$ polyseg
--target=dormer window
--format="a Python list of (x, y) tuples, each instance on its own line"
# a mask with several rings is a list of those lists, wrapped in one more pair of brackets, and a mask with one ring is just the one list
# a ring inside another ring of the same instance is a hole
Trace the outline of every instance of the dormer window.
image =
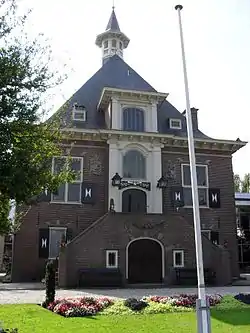
[(180, 119), (169, 119), (169, 123), (170, 129), (181, 129), (182, 127), (182, 123)]
[(78, 106), (76, 103), (73, 107), (73, 112), (72, 117), (74, 121), (80, 121), (85, 122), (86, 120), (86, 110), (84, 106)]

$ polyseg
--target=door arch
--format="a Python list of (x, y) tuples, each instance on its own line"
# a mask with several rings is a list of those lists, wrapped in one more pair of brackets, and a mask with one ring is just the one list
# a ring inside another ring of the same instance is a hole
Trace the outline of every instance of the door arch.
[(129, 283), (162, 283), (164, 276), (164, 248), (161, 242), (155, 239), (149, 238), (140, 238), (133, 240), (127, 245), (126, 254), (126, 277)]
[(122, 196), (122, 212), (127, 213), (146, 213), (147, 211), (147, 197), (146, 193), (142, 190), (136, 189), (128, 189), (123, 191)]

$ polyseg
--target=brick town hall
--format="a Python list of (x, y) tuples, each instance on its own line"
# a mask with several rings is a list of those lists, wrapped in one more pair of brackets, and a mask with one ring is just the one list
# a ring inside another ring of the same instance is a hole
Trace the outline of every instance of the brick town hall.
[[(41, 194), (40, 202), (29, 210), (14, 238), (12, 276), (12, 282), (41, 281), (45, 273), (45, 266), (48, 259), (58, 259), (58, 273), (59, 285), (64, 287), (108, 285), (149, 284), (160, 284), (173, 285), (179, 283), (186, 283), (196, 268), (190, 173), (185, 111), (181, 113), (167, 101), (168, 93), (159, 93), (122, 59), (130, 41), (120, 28), (113, 8), (106, 30), (97, 36), (96, 45), (102, 50), (103, 66), (71, 97), (69, 104), (61, 114), (62, 130), (69, 136), (62, 144), (66, 157), (69, 151), (73, 157), (72, 168), (80, 174), (72, 184), (63, 184), (56, 193)], [(197, 109), (192, 107), (193, 128), (195, 140), (204, 262), (206, 282), (224, 286), (239, 276), (232, 160), (232, 154), (245, 145), (242, 141), (212, 139), (199, 130)], [(57, 172), (65, 161), (65, 156), (53, 159), (53, 172)]]

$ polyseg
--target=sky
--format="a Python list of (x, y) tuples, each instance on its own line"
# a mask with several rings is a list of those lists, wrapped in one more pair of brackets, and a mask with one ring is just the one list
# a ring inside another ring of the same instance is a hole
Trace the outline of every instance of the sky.
[[(131, 39), (130, 44), (124, 52), (124, 60), (158, 91), (169, 93), (168, 99), (181, 113), (186, 107), (177, 12), (173, 7), (179, 3), (183, 5), (182, 16), (190, 95), (191, 106), (198, 108), (199, 129), (213, 138), (234, 140), (239, 138), (244, 141), (250, 141), (249, 125), (250, 121), (250, 37), (250, 0), (183, 0), (179, 2), (171, 0), (156, 0), (152, 1), (138, 0), (115, 0), (116, 13), (121, 30)], [(49, 39), (57, 69), (62, 70), (65, 63), (68, 78), (60, 87), (53, 91), (53, 98), (49, 101), (54, 111), (90, 78), (101, 66), (101, 51), (95, 44), (96, 35), (105, 31), (106, 26), (112, 10), (113, 0), (20, 0), (22, 8), (33, 8), (32, 12), (28, 19), (28, 31), (33, 37), (40, 31)], [(233, 159), (234, 172), (243, 175), (250, 172), (250, 144), (235, 153)]]

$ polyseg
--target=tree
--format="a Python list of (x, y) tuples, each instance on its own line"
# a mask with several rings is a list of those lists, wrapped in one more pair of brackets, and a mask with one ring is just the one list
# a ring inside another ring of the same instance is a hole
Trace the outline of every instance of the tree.
[(241, 179), (239, 175), (240, 174), (234, 174), (234, 184), (235, 192), (241, 192)]
[(250, 173), (246, 174), (245, 174), (243, 179), (242, 182), (242, 192), (249, 193), (250, 191)]
[(8, 216), (10, 205), (10, 199), (15, 200), (17, 205), (28, 203), (30, 198), (37, 196), (46, 189), (50, 191), (55, 191), (61, 183), (72, 180), (74, 176), (66, 168), (56, 175), (51, 174), (51, 161), (53, 156), (61, 155), (62, 151), (58, 144), (62, 138), (58, 119), (48, 122), (42, 122), (43, 113), (42, 108), (47, 91), (61, 82), (63, 77), (49, 70), (50, 52), (48, 45), (41, 47), (40, 36), (31, 42), (22, 30), (26, 21), (26, 15), (18, 16), (16, 0), (0, 0), (0, 234), (11, 231), (11, 226)]

